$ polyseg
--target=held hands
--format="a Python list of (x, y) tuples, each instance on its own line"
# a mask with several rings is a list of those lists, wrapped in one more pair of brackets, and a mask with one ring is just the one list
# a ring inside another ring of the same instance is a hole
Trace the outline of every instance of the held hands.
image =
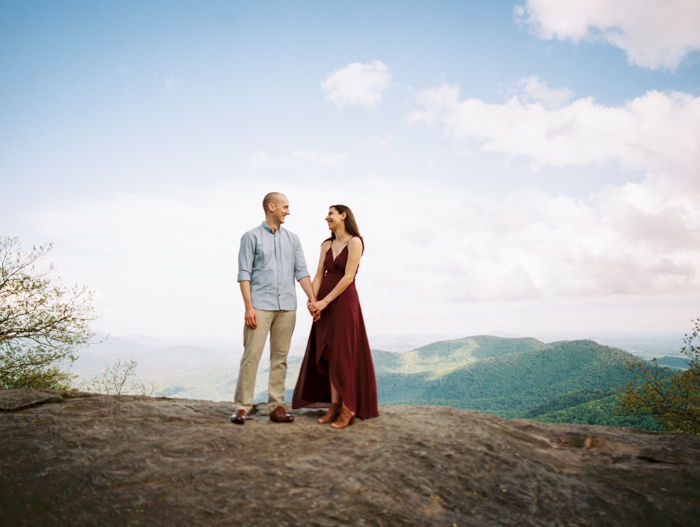
[(325, 300), (317, 300), (313, 302), (310, 299), (307, 303), (307, 307), (309, 311), (313, 318), (313, 322), (319, 320), (321, 316), (321, 311), (326, 308), (328, 304)]
[(309, 298), (307, 301), (307, 308), (314, 322), (320, 319), (320, 314), (315, 314), (312, 310), (312, 306), (316, 301), (315, 297), (313, 298)]

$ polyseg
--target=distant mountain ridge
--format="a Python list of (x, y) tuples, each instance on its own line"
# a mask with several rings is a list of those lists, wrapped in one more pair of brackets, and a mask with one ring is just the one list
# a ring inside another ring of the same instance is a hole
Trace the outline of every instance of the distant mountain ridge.
[(517, 353), (522, 353), (544, 349), (548, 346), (533, 338), (505, 338), (490, 336), (474, 336), (465, 338), (436, 342), (402, 354), (373, 350), (373, 357), (376, 371), (380, 374), (389, 373), (399, 373), (410, 374), (422, 372), (431, 372), (436, 373), (448, 371), (482, 359)]
[(690, 360), (685, 357), (663, 356), (657, 360), (657, 365), (664, 366), (675, 369), (686, 370), (690, 367)]

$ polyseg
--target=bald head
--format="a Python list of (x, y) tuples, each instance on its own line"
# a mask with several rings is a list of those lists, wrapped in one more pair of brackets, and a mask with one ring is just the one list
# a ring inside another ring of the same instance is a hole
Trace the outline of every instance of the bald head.
[(266, 214), (270, 212), (269, 205), (272, 204), (276, 206), (281, 202), (286, 200), (286, 196), (284, 194), (277, 192), (270, 192), (264, 197), (263, 202), (263, 207)]

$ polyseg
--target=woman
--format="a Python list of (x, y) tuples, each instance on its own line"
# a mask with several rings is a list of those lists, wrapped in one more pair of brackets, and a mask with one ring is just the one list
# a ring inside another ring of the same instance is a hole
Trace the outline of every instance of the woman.
[(355, 277), (364, 248), (364, 244), (352, 212), (347, 206), (335, 205), (330, 207), (326, 220), (332, 236), (323, 242), (317, 272), (313, 281), (313, 290), (317, 301), (307, 305), (314, 318), (306, 352), (293, 396), (293, 408), (330, 405), (325, 416), (317, 421), (322, 424), (331, 423), (332, 428), (343, 428), (354, 423), (355, 416), (365, 419), (378, 416), (376, 383), (374, 369), (358, 296), (355, 286)]

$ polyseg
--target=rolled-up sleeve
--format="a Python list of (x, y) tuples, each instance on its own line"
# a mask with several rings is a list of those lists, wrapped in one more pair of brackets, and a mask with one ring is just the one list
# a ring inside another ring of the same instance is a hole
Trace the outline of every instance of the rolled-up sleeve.
[(294, 273), (296, 281), (299, 281), (303, 278), (310, 275), (307, 268), (302, 247), (300, 242), (297, 237), (295, 240), (294, 267)]
[(238, 261), (238, 273), (237, 280), (238, 282), (245, 281), (251, 281), (251, 276), (253, 269), (253, 264), (255, 252), (255, 239), (248, 231), (241, 239)]

